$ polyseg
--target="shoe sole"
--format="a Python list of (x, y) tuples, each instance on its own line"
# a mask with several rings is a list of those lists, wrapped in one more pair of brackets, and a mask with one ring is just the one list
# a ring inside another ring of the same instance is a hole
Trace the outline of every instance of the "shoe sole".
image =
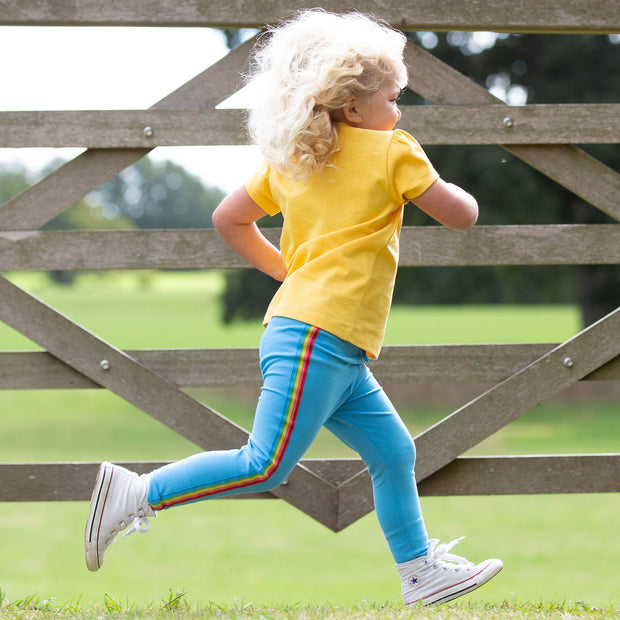
[(499, 573), (503, 567), (501, 560), (488, 560), (476, 574), (469, 577), (461, 582), (440, 590), (430, 595), (407, 604), (414, 605), (421, 603), (423, 606), (444, 603), (469, 593), (482, 586)]
[(91, 498), (89, 513), (86, 525), (85, 534), (85, 556), (87, 569), (91, 571), (96, 571), (101, 567), (102, 563), (98, 552), (101, 520), (113, 475), (113, 466), (109, 463), (104, 463), (100, 465)]

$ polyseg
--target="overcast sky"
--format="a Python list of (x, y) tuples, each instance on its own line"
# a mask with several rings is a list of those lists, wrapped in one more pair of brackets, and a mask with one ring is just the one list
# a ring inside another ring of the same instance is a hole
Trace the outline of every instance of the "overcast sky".
[[(218, 60), (228, 52), (223, 35), (220, 31), (200, 28), (28, 27), (0, 27), (0, 111), (35, 110), (146, 109)], [(170, 159), (184, 166), (191, 172), (199, 175), (205, 183), (229, 190), (241, 184), (258, 162), (259, 156), (254, 147), (232, 146), (228, 147), (159, 147), (150, 154), (155, 159)], [(36, 170), (55, 156), (72, 157), (81, 151), (73, 149), (0, 149), (0, 167), (18, 161)]]

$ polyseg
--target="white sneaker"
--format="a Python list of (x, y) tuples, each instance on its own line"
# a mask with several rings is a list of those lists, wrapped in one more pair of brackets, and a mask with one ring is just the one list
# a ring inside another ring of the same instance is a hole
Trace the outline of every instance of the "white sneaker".
[(420, 603), (424, 605), (446, 602), (475, 590), (496, 575), (504, 567), (500, 559), (490, 559), (475, 565), (464, 558), (448, 553), (463, 538), (459, 538), (447, 544), (438, 545), (439, 540), (433, 539), (429, 541), (430, 545), (426, 555), (408, 562), (397, 565), (401, 579), (403, 599), (406, 605)]
[(157, 516), (147, 501), (149, 475), (141, 476), (122, 467), (107, 462), (100, 465), (91, 499), (90, 508), (85, 534), (85, 554), (87, 568), (91, 571), (97, 571), (102, 565), (105, 551), (119, 533), (133, 523), (132, 527), (124, 536), (137, 532), (146, 533), (150, 528), (148, 517)]

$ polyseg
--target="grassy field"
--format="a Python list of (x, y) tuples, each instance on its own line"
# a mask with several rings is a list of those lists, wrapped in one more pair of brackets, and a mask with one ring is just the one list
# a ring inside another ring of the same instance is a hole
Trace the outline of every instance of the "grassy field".
[[(108, 552), (104, 569), (92, 575), (83, 567), (82, 536), (87, 506), (84, 502), (0, 504), (0, 587), (9, 601), (55, 599), (56, 606), (79, 600), (83, 606), (161, 608), (172, 592), (181, 592), (192, 607), (236, 609), (238, 616), (254, 609), (253, 617), (287, 617), (399, 617), (399, 581), (373, 513), (336, 535), (281, 501), (238, 500), (201, 503), (162, 513), (147, 536), (134, 536), (116, 543)], [(495, 555), (504, 559), (505, 570), (488, 585), (464, 599), (477, 610), (471, 617), (512, 617), (483, 615), (481, 608), (507, 601), (518, 610), (540, 608), (589, 613), (592, 606), (607, 609), (620, 605), (618, 516), (620, 499), (615, 495), (590, 495), (422, 498), (429, 534), (444, 540), (467, 535), (456, 551), (476, 560)], [(217, 295), (222, 281), (210, 274), (85, 275), (76, 288), (57, 288), (37, 274), (22, 274), (16, 279), (40, 298), (121, 348), (256, 346), (262, 329), (256, 324), (223, 327), (217, 320)], [(0, 462), (174, 459), (193, 453), (197, 448), (116, 397), (101, 390), (0, 392)], [(571, 307), (516, 307), (464, 308), (395, 308), (390, 319), (387, 343), (558, 342), (579, 332), (578, 311)], [(620, 423), (617, 402), (553, 402), (538, 408), (476, 448), (478, 454), (617, 452)], [(199, 390), (194, 394), (246, 427), (251, 423), (254, 394), (245, 393), (235, 398), (221, 390)], [(405, 399), (397, 404), (414, 435), (450, 410), (443, 404), (410, 402)], [(348, 451), (326, 433), (320, 435), (309, 456), (349, 456)], [(0, 325), (0, 346), (3, 350), (36, 348), (23, 337)], [(347, 607), (348, 615), (300, 615), (307, 606)], [(388, 604), (379, 616), (376, 608)]]
[(284, 620), (397, 620), (414, 618), (418, 620), (520, 620), (526, 617), (530, 620), (568, 619), (605, 619), (618, 617), (614, 610), (592, 607), (582, 603), (573, 604), (559, 603), (531, 603), (517, 604), (503, 603), (499, 605), (452, 603), (438, 607), (406, 608), (402, 605), (372, 604), (365, 603), (344, 607), (329, 605), (316, 606), (284, 605), (272, 606), (240, 605), (236, 604), (224, 607), (216, 605), (198, 606), (189, 604), (183, 592), (170, 592), (167, 596), (145, 607), (123, 603), (113, 597), (106, 597), (102, 605), (84, 605), (72, 603), (60, 605), (52, 601), (30, 597), (13, 603), (0, 601), (0, 612), (3, 619), (29, 619), (114, 620), (157, 619), (161, 618), (185, 620), (211, 619), (234, 620)]
[(414, 618), (418, 620), (520, 620), (526, 617), (530, 620), (568, 619), (605, 619), (618, 617), (614, 610), (592, 607), (585, 604), (547, 603), (502, 604), (498, 605), (452, 603), (438, 607), (406, 608), (402, 605), (380, 605), (364, 603), (345, 607), (329, 605), (317, 606), (283, 605), (276, 606), (234, 605), (223, 607), (217, 605), (197, 606), (189, 604), (183, 592), (170, 592), (167, 596), (145, 607), (123, 603), (112, 597), (107, 597), (102, 605), (88, 606), (72, 603), (60, 605), (52, 601), (30, 598), (13, 603), (0, 601), (0, 611), (2, 619), (39, 619), (104, 620), (156, 619), (160, 618), (186, 620), (211, 619), (236, 620), (283, 620), (397, 620)]

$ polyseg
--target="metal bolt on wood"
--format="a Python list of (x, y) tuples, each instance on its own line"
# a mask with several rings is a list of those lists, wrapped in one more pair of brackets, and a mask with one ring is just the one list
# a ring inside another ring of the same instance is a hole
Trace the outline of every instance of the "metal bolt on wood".
[(101, 370), (106, 371), (110, 369), (110, 363), (109, 361), (104, 359), (99, 363)]
[(574, 362), (572, 358), (568, 356), (564, 358), (563, 362), (564, 366), (568, 368), (572, 368), (574, 366)]
[(508, 116), (504, 118), (503, 121), (504, 126), (508, 128), (512, 128), (514, 125), (514, 121), (512, 117)]
[(154, 131), (152, 127), (150, 126), (146, 126), (143, 130), (143, 135), (148, 138), (149, 138), (153, 137), (154, 133)]

